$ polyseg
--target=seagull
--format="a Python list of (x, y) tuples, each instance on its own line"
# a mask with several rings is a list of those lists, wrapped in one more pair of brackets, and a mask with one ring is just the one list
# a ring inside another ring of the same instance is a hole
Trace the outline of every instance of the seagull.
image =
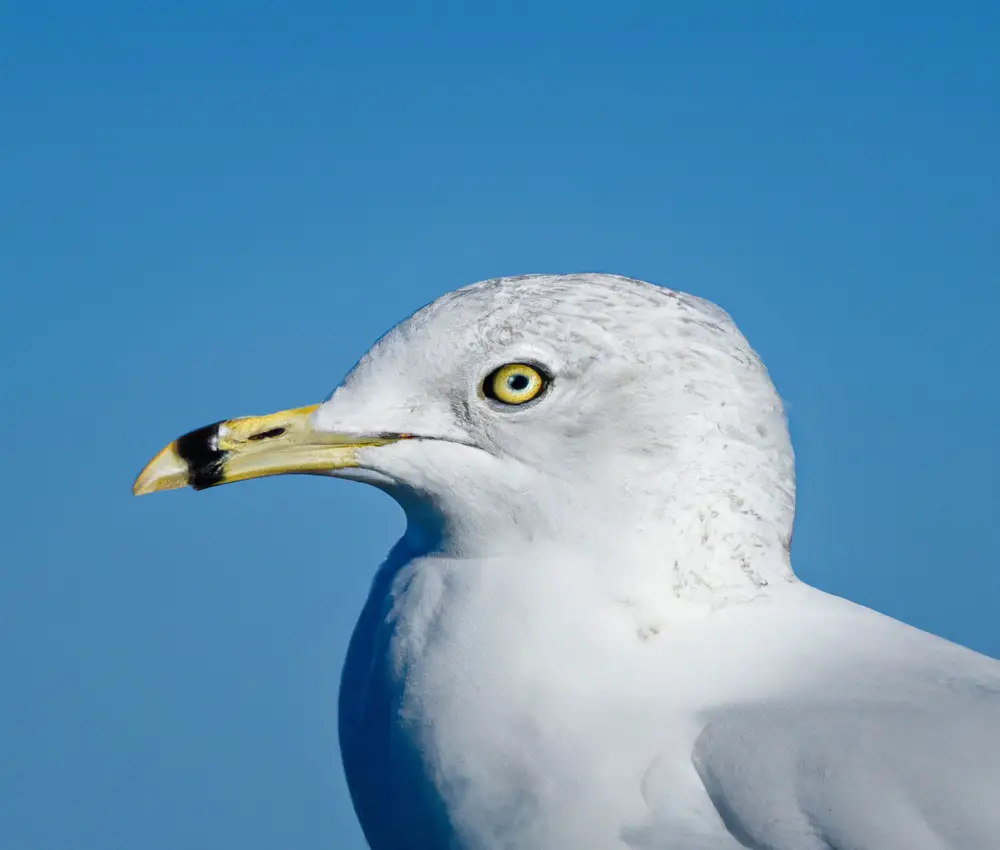
[(994, 850), (1000, 846), (1000, 662), (804, 584), (792, 571), (790, 555), (795, 505), (794, 457), (782, 403), (759, 357), (724, 310), (700, 298), (622, 276), (580, 274), (523, 276), (484, 281), (446, 294), (383, 335), (324, 403), (268, 415), (230, 419), (194, 431), (167, 445), (137, 477), (136, 495), (191, 485), (195, 490), (281, 473), (309, 473), (362, 481), (388, 492), (405, 510), (407, 529), (378, 569), (350, 642), (339, 694), (339, 731), (343, 762), (355, 810), (372, 850)]

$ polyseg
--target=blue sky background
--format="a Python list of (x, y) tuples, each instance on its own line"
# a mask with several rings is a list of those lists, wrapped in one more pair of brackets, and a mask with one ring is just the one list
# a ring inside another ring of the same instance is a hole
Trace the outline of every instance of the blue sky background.
[(95, 3), (7, 3), (0, 14), (0, 251), (3, 485), (0, 525), (0, 846), (14, 850), (354, 850), (364, 847), (344, 787), (335, 737), (335, 701), (342, 656), (373, 569), (403, 527), (400, 511), (385, 497), (358, 484), (298, 477), (134, 500), (129, 487), (143, 462), (173, 436), (209, 421), (321, 400), (379, 334), (442, 292), (485, 277), (528, 272), (613, 271), (684, 289), (721, 302), (747, 332), (789, 404), (801, 478), (794, 562), (802, 578), (993, 655), (1000, 655), (998, 312), (1000, 297), (1000, 8), (994, 3), (810, 3), (613, 4), (193, 3)]

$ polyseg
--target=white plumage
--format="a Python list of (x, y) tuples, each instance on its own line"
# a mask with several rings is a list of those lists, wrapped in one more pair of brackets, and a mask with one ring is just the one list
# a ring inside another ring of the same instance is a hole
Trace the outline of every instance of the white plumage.
[[(360, 467), (336, 472), (388, 490), (406, 509), (408, 529), (379, 570), (351, 644), (342, 684), (339, 716), (343, 757), (356, 809), (373, 850), (710, 850), (745, 847), (760, 850), (994, 850), (1000, 846), (1000, 663), (803, 584), (792, 573), (789, 552), (794, 512), (793, 456), (781, 403), (760, 360), (726, 314), (706, 301), (634, 280), (604, 275), (526, 277), (488, 281), (444, 296), (383, 336), (315, 415), (319, 428), (340, 432), (401, 432), (423, 437), (360, 450)], [(507, 408), (481, 396), (483, 377), (510, 361), (537, 364), (552, 377), (547, 391), (529, 404)]]

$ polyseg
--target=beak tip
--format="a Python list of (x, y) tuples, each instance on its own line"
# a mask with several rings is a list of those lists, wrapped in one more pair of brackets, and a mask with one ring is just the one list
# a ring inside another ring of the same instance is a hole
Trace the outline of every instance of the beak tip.
[(171, 443), (154, 457), (140, 473), (132, 487), (133, 495), (140, 496), (161, 491), (181, 488), (188, 485), (190, 474), (188, 464), (177, 452), (175, 443)]
[(152, 482), (145, 480), (140, 476), (132, 486), (132, 494), (135, 496), (141, 496), (156, 492), (156, 487)]

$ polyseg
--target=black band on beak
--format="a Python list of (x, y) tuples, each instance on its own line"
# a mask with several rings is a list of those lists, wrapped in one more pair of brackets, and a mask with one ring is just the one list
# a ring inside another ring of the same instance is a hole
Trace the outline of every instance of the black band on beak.
[(188, 484), (196, 490), (202, 490), (221, 483), (223, 479), (223, 469), (226, 453), (218, 449), (218, 433), (223, 420), (192, 431), (179, 438), (176, 442), (176, 451), (188, 466)]

